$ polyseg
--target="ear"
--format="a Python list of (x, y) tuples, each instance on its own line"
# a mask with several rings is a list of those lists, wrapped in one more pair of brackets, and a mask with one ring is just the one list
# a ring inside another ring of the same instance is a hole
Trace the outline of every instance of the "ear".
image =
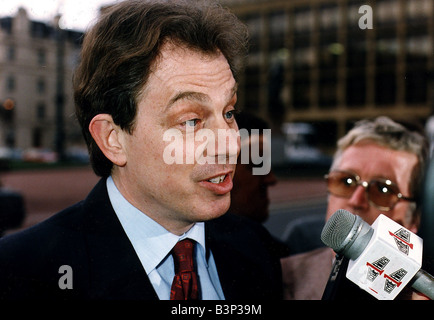
[(91, 121), (89, 125), (89, 130), (93, 138), (98, 146), (105, 156), (117, 166), (124, 166), (126, 163), (126, 157), (123, 146), (122, 141), (123, 130), (119, 126), (115, 124), (110, 114), (97, 114)]

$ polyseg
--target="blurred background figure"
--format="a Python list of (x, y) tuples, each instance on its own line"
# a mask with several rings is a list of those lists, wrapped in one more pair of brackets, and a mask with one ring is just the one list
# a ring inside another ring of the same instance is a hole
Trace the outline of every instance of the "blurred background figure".
[[(250, 151), (249, 154), (249, 163), (241, 163), (239, 156), (236, 168), (236, 173), (234, 177), (234, 186), (231, 193), (231, 205), (229, 211), (234, 214), (247, 217), (260, 223), (265, 222), (269, 216), (269, 186), (273, 186), (277, 183), (277, 179), (272, 170), (267, 175), (254, 175), (252, 170), (255, 165), (252, 161)], [(247, 150), (251, 150), (252, 143), (259, 143), (259, 154), (263, 154), (264, 143), (270, 143), (264, 140), (263, 135), (263, 131), (270, 128), (265, 121), (249, 113), (241, 112), (236, 118), (239, 129), (247, 129), (249, 135), (249, 139), (242, 140), (241, 143), (250, 145)], [(259, 129), (259, 134), (252, 134), (252, 129)]]
[[(233, 182), (233, 188), (231, 192), (231, 204), (228, 213), (242, 216), (262, 224), (269, 218), (269, 206), (270, 202), (269, 193), (269, 187), (277, 184), (277, 179), (272, 170), (264, 175), (257, 175), (253, 174), (253, 169), (255, 165), (252, 160), (251, 152), (249, 152), (249, 163), (242, 163), (241, 159), (241, 153), (238, 159)], [(252, 151), (251, 144), (259, 144), (259, 154), (264, 155), (264, 143), (271, 143), (264, 138), (264, 130), (270, 129), (268, 124), (261, 118), (245, 112), (241, 112), (236, 118), (239, 129), (247, 129), (249, 137), (241, 140), (241, 145), (245, 144), (249, 144), (249, 148), (245, 150)], [(274, 238), (273, 249), (280, 257), (288, 256), (290, 252), (288, 247), (278, 239)]]

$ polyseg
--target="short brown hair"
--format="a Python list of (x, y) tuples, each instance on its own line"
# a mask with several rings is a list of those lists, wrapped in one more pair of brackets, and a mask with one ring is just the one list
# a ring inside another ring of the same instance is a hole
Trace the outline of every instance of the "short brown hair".
[(191, 1), (166, 1), (162, 2), (137, 0), (128, 0), (113, 6), (104, 12), (97, 23), (87, 32), (84, 38), (81, 59), (75, 73), (73, 83), (76, 114), (89, 150), (91, 163), (96, 174), (105, 177), (110, 175), (113, 164), (103, 154), (93, 139), (88, 128), (93, 117), (101, 113), (106, 113), (111, 115), (115, 123), (131, 134), (134, 129), (134, 121), (137, 110), (137, 98), (148, 80), (151, 66), (158, 56), (162, 45), (168, 41), (208, 54), (222, 53), (226, 57), (235, 79), (239, 70), (240, 63), (247, 53), (247, 28), (231, 13), (215, 2)]

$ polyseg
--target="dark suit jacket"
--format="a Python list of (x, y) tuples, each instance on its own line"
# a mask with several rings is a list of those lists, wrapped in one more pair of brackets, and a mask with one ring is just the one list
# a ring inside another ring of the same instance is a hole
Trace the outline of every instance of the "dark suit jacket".
[[(105, 180), (103, 178), (84, 201), (66, 209), (37, 225), (21, 232), (10, 235), (0, 240), (0, 299), (111, 299), (124, 300), (139, 299), (154, 300), (158, 298), (142, 266), (109, 201)], [(281, 299), (281, 271), (278, 257), (272, 253), (272, 239), (262, 226), (232, 215), (225, 215), (220, 218), (205, 223), (207, 248), (212, 251), (225, 297), (229, 300), (238, 299)], [(64, 274), (58, 270), (63, 264), (72, 267), (72, 289), (60, 289), (59, 280)]]

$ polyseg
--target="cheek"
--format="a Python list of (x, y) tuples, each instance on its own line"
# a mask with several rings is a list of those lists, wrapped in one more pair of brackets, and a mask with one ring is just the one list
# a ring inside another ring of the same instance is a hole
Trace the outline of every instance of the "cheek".
[(409, 209), (409, 204), (404, 202), (399, 202), (401, 203), (397, 203), (392, 211), (384, 213), (386, 216), (407, 228), (410, 229), (414, 226), (411, 225), (411, 220), (408, 215)]
[(159, 162), (163, 162), (163, 158), (164, 150), (168, 142), (164, 142), (164, 134), (156, 130), (144, 130), (140, 136), (141, 138), (136, 140), (136, 147), (140, 152), (144, 158), (148, 158), (150, 162), (151, 161)]
[(164, 146), (163, 139), (151, 132), (143, 131), (136, 132), (130, 141), (128, 151), (128, 155), (127, 166), (134, 171), (137, 177), (142, 176), (140, 177), (146, 176), (151, 177), (156, 175), (161, 172), (165, 164), (163, 160), (163, 154)]
[(327, 220), (339, 209), (345, 209), (346, 207), (346, 205), (347, 199), (341, 198), (331, 195), (328, 196), (327, 216)]

